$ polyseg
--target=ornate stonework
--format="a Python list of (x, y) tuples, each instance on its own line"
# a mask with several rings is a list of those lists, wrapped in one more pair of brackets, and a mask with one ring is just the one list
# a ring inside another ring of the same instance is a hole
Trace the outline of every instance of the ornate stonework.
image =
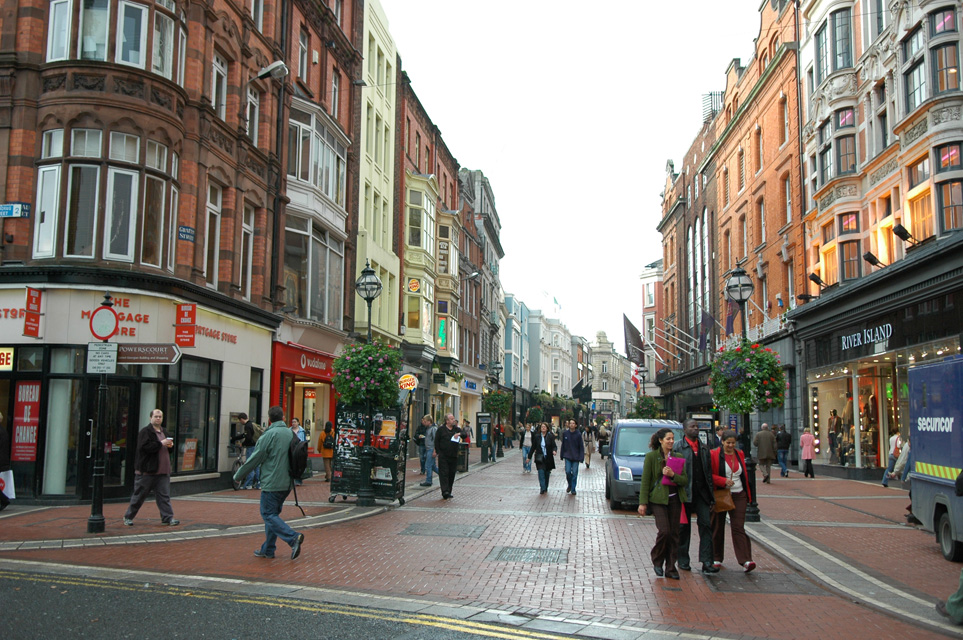
[(132, 81), (120, 78), (114, 78), (114, 92), (118, 93), (125, 96), (138, 98), (139, 99), (144, 99), (144, 83), (139, 81)]
[(838, 198), (847, 197), (854, 197), (858, 195), (858, 188), (854, 185), (843, 185), (837, 187), (819, 202), (819, 209), (824, 210), (833, 204)]
[(932, 111), (931, 116), (933, 120), (933, 124), (937, 125), (942, 123), (961, 119), (961, 106), (951, 106)]
[(72, 84), (71, 89), (74, 90), (101, 91), (101, 92), (105, 90), (105, 76), (91, 76), (80, 74), (74, 74), (72, 78)]
[(64, 88), (66, 81), (66, 74), (59, 74), (53, 76), (43, 77), (43, 87), (42, 89), (44, 93), (59, 90)]
[(892, 159), (875, 171), (869, 176), (869, 180), (870, 186), (874, 186), (887, 176), (897, 169), (899, 163), (896, 158), (892, 158)]
[(924, 117), (910, 128), (903, 132), (904, 133), (900, 136), (901, 146), (905, 148), (921, 137), (928, 129), (928, 121), (926, 117)]
[(173, 102), (171, 95), (165, 92), (159, 91), (155, 88), (152, 88), (151, 93), (151, 102), (159, 105), (169, 110), (172, 110)]

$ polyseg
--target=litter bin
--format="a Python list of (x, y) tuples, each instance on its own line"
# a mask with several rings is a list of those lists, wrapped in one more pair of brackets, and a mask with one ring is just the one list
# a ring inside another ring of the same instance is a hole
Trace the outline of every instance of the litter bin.
[(469, 468), (469, 457), (470, 445), (469, 443), (461, 442), (459, 444), (459, 448), (456, 468), (457, 472), (467, 472)]

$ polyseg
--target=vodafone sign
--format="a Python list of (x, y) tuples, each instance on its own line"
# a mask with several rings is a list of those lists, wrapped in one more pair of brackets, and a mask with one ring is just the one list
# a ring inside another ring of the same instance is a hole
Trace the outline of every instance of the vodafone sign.
[(334, 377), (333, 364), (334, 357), (324, 353), (306, 350), (293, 345), (275, 343), (275, 359), (274, 366), (288, 373), (292, 373), (315, 379), (320, 379), (328, 381)]

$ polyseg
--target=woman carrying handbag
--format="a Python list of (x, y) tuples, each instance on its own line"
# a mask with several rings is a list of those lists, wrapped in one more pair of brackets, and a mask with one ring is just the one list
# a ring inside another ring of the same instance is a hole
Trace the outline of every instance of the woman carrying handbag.
[[(724, 558), (726, 513), (729, 515), (732, 542), (737, 560), (747, 574), (757, 568), (751, 557), (751, 543), (744, 527), (747, 507), (751, 498), (747, 478), (744, 453), (736, 448), (737, 436), (735, 431), (727, 430), (722, 433), (722, 447), (709, 452), (716, 495), (716, 508), (712, 515), (712, 523), (714, 566), (721, 567)], [(731, 495), (732, 509), (723, 512), (724, 496), (719, 496), (719, 489), (728, 489)]]

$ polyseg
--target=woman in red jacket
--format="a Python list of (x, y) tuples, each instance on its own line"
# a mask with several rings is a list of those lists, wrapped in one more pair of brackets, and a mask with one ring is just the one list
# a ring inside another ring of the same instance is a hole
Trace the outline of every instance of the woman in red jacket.
[(722, 433), (722, 447), (710, 451), (710, 458), (714, 487), (730, 489), (735, 509), (725, 512), (713, 512), (711, 521), (713, 544), (714, 566), (721, 567), (724, 558), (726, 512), (729, 515), (732, 540), (736, 558), (747, 574), (756, 568), (751, 556), (751, 543), (744, 527), (747, 506), (751, 498), (747, 478), (744, 453), (736, 449), (737, 435), (735, 431), (727, 430)]

